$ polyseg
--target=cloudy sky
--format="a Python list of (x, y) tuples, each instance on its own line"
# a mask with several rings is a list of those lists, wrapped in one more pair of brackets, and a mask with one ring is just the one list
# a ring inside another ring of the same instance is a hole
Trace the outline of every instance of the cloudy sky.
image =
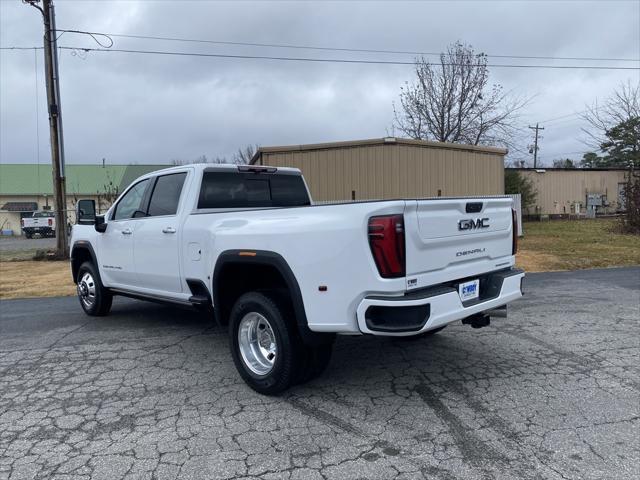
[[(243, 144), (280, 145), (381, 137), (390, 132), (393, 116), (392, 102), (397, 101), (400, 86), (413, 75), (411, 65), (376, 65), (154, 55), (133, 53), (62, 50), (60, 54), (61, 89), (67, 162), (154, 163), (168, 163), (175, 159), (191, 160), (201, 156), (228, 156)], [(223, 41), (364, 49), (439, 52), (458, 39), (490, 55), (616, 58), (637, 61), (551, 60), (489, 58), (490, 63), (571, 65), (640, 66), (640, 1), (435, 1), (413, 2), (301, 1), (297, 2), (193, 1), (59, 1), (55, 2), (58, 28), (110, 33)], [(9, 50), (5, 48), (42, 46), (42, 24), (39, 12), (17, 0), (0, 0), (0, 59), (0, 163), (50, 161), (42, 50)], [(549, 165), (554, 158), (580, 158), (585, 148), (578, 113), (597, 98), (606, 98), (622, 81), (640, 82), (640, 70), (533, 69), (491, 67), (491, 80), (531, 100), (519, 121), (522, 127), (539, 122), (545, 127), (539, 157)], [(332, 51), (136, 39), (113, 36), (113, 49), (122, 49), (266, 56), (411, 61), (413, 55)], [(58, 46), (100, 47), (88, 36), (65, 33)], [(522, 146), (532, 142), (528, 131), (523, 130)]]

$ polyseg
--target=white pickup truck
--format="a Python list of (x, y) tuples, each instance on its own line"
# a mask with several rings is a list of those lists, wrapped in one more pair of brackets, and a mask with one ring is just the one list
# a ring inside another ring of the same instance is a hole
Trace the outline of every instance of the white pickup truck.
[(71, 267), (81, 306), (88, 315), (107, 315), (115, 294), (212, 310), (218, 323), (229, 325), (231, 350), (238, 372), (250, 387), (263, 394), (274, 394), (319, 375), (328, 364), (336, 334), (410, 337), (430, 335), (459, 319), (475, 328), (488, 325), (492, 316), (506, 316), (506, 304), (520, 297), (524, 272), (514, 267), (517, 246), (516, 221), (510, 197), (411, 199), (314, 205), (299, 169), (254, 166), (190, 165), (153, 172), (137, 179), (103, 216), (96, 216), (93, 200), (80, 200), (71, 242)]
[(36, 234), (43, 236), (55, 236), (55, 228), (56, 222), (54, 213), (49, 211), (35, 211), (31, 217), (25, 217), (21, 219), (21, 228), (26, 238), (30, 239)]

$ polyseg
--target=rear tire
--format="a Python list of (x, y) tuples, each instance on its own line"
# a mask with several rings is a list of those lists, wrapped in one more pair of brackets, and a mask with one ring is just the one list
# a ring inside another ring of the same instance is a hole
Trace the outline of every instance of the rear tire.
[(96, 268), (92, 262), (88, 261), (81, 264), (79, 269), (76, 281), (78, 298), (83, 309), (87, 315), (94, 316), (104, 316), (108, 314), (112, 305), (113, 295), (102, 285), (101, 280)]
[(295, 326), (282, 315), (286, 310), (269, 293), (248, 292), (239, 298), (232, 309), (229, 320), (230, 346), (233, 359), (238, 372), (248, 386), (259, 393), (267, 395), (275, 395), (287, 389), (297, 379), (302, 357), (302, 344)]
[(333, 349), (333, 341), (329, 342), (329, 343), (317, 346), (307, 346), (303, 354), (304, 356), (304, 361), (301, 367), (298, 377), (295, 382), (297, 384), (305, 383), (322, 375), (330, 363)]

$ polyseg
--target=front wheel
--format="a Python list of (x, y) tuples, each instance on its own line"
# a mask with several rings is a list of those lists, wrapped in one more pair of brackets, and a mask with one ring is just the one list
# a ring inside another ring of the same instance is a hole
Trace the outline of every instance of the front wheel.
[(77, 292), (80, 303), (85, 313), (91, 316), (103, 316), (109, 313), (112, 303), (113, 296), (102, 284), (96, 268), (92, 262), (85, 262), (79, 267), (77, 278)]
[(268, 395), (277, 394), (285, 390), (296, 381), (297, 373), (300, 363), (303, 347), (295, 326), (284, 317), (286, 309), (270, 295), (257, 292), (243, 294), (236, 302), (231, 312), (229, 322), (231, 351), (237, 370), (245, 382), (257, 392)]

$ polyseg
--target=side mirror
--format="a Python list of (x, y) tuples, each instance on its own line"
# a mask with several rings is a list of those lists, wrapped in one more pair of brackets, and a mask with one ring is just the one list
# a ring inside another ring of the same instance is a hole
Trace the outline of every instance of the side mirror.
[(95, 201), (88, 199), (84, 199), (78, 201), (76, 208), (76, 223), (80, 225), (91, 225), (95, 223), (96, 216), (95, 205)]
[(104, 215), (100, 215), (95, 217), (94, 227), (96, 231), (100, 233), (104, 233), (105, 232), (107, 228), (107, 224), (105, 221), (105, 217)]

